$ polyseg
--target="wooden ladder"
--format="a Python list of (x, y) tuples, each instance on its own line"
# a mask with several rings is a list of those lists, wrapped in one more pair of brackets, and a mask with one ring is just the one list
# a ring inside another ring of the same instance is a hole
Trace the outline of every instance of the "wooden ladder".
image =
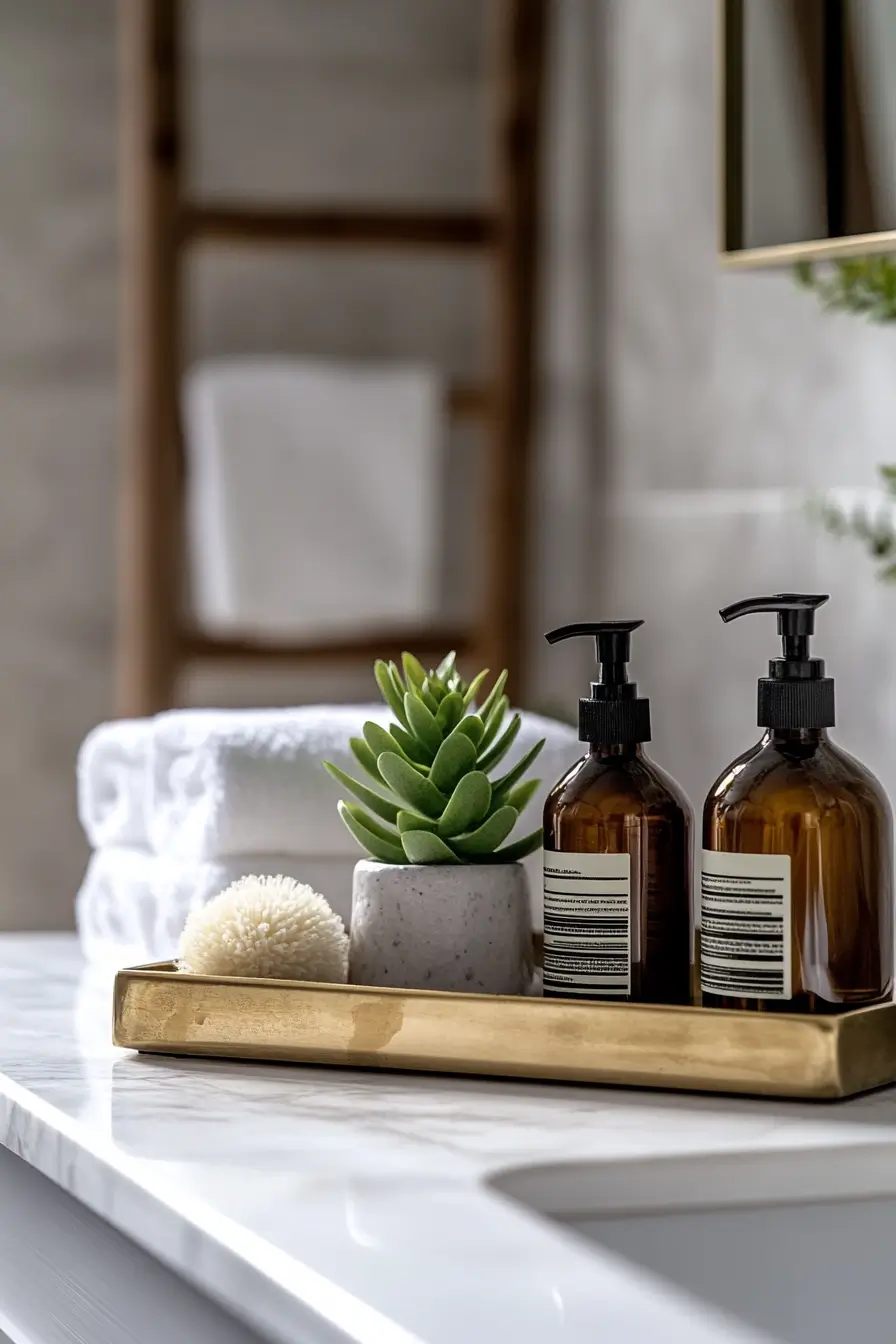
[[(118, 713), (132, 717), (153, 713), (175, 704), (179, 672), (189, 663), (209, 661), (257, 665), (321, 663), (396, 656), (403, 647), (435, 659), (451, 648), (478, 664), (511, 669), (517, 699), (522, 691), (529, 495), (533, 403), (540, 120), (548, 0), (494, 0), (494, 131), (495, 183), (492, 206), (480, 209), (257, 208), (235, 203), (189, 201), (182, 188), (183, 73), (180, 0), (119, 0), (124, 117), (123, 168), (126, 267), (124, 348), (125, 422), (121, 507), (118, 651)], [(488, 431), (484, 552), (477, 614), (470, 628), (420, 627), (382, 637), (275, 645), (211, 636), (185, 624), (183, 610), (185, 465), (180, 427), (184, 263), (191, 248), (209, 245), (408, 249), (479, 253), (493, 265), (493, 365), (489, 383), (452, 387), (447, 408), (456, 417), (479, 417)]]

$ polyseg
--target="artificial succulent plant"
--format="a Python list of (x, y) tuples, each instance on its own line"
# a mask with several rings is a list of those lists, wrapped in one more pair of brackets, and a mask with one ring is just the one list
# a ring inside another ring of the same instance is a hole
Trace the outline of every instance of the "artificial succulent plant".
[(404, 678), (394, 662), (377, 661), (373, 671), (382, 696), (396, 718), (388, 729), (370, 720), (363, 726), (363, 738), (351, 738), (351, 750), (373, 785), (359, 782), (331, 763), (324, 763), (330, 775), (359, 801), (338, 803), (339, 813), (350, 832), (373, 859), (399, 864), (462, 864), (507, 863), (522, 859), (542, 845), (542, 829), (504, 845), (541, 781), (523, 778), (545, 744), (542, 739), (502, 776), (489, 778), (509, 751), (522, 725), (518, 712), (507, 721), (506, 671), (499, 675), (480, 705), (476, 703), (489, 671), (481, 671), (468, 685), (457, 670), (455, 655), (451, 652), (434, 671), (426, 672), (417, 658), (406, 652), (402, 658)]

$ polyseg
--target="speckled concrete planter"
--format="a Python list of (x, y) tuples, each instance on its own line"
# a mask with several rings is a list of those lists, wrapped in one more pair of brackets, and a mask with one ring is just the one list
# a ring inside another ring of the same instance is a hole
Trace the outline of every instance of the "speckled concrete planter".
[(522, 994), (528, 989), (532, 974), (532, 930), (528, 880), (522, 864), (480, 865), (393, 865), (363, 859), (354, 871), (349, 979), (356, 984), (496, 994)]

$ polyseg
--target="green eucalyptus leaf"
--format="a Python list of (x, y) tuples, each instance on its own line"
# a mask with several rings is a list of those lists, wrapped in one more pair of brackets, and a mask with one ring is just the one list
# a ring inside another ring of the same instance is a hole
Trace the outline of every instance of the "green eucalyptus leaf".
[(405, 709), (412, 732), (425, 747), (436, 754), (444, 738), (434, 715), (420, 699), (408, 692), (405, 697)]
[(503, 804), (513, 787), (521, 780), (528, 769), (540, 753), (545, 744), (544, 738), (531, 748), (520, 760), (515, 766), (502, 777), (492, 783), (493, 797), (499, 804)]
[(511, 833), (520, 815), (514, 807), (503, 806), (489, 816), (476, 830), (453, 839), (452, 847), (460, 857), (476, 857), (494, 852)]
[(516, 713), (505, 731), (487, 754), (478, 760), (478, 767), (487, 773), (500, 763), (513, 744), (520, 730), (521, 724), (521, 716)]
[(543, 843), (543, 828), (538, 828), (525, 837), (503, 848), (496, 851), (485, 859), (480, 858), (477, 862), (498, 863), (511, 863), (520, 861), (541, 848)]
[(398, 812), (397, 822), (398, 832), (403, 833), (413, 830), (421, 830), (432, 832), (437, 831), (437, 822), (412, 811), (402, 810)]
[(474, 677), (469, 686), (464, 694), (464, 701), (465, 707), (469, 707), (475, 700), (478, 692), (488, 675), (488, 669), (484, 669)]
[(458, 692), (454, 691), (447, 694), (440, 704), (436, 718), (437, 724), (443, 736), (449, 735), (459, 723), (464, 711), (463, 698)]
[(397, 671), (393, 676), (393, 665), (389, 665), (382, 660), (377, 660), (374, 665), (374, 673), (376, 681), (384, 700), (401, 723), (408, 728), (403, 703), (403, 688), (396, 684)]
[(359, 782), (355, 780), (338, 767), (328, 762), (323, 762), (324, 767), (333, 779), (339, 783), (363, 803), (378, 816), (391, 823), (396, 821), (399, 809), (397, 804)]
[(476, 749), (467, 735), (454, 731), (442, 743), (433, 762), (430, 776), (432, 784), (448, 797), (462, 776), (473, 770), (476, 764)]
[(425, 670), (417, 658), (409, 652), (403, 652), (402, 657), (402, 663), (408, 688), (415, 687), (419, 690), (423, 688), (426, 678)]
[(493, 707), (485, 723), (485, 730), (479, 745), (479, 752), (484, 753), (495, 739), (502, 725), (509, 706), (509, 698), (505, 695), (500, 698)]
[(366, 741), (362, 738), (352, 737), (349, 743), (351, 751), (359, 765), (379, 784), (385, 783), (379, 773), (376, 763), (377, 752), (373, 751)]
[(459, 780), (440, 818), (438, 830), (443, 837), (448, 838), (465, 833), (475, 827), (487, 815), (491, 801), (491, 787), (486, 775), (480, 771), (472, 771)]
[(446, 807), (446, 799), (432, 783), (422, 775), (401, 756), (393, 752), (386, 752), (379, 757), (377, 763), (379, 771), (391, 789), (411, 808), (427, 816), (438, 818)]
[(482, 719), (476, 714), (467, 714), (460, 722), (457, 726), (457, 730), (463, 733), (471, 739), (475, 746), (478, 746), (483, 736), (484, 730), (484, 725)]
[(409, 861), (416, 864), (456, 864), (460, 861), (450, 848), (436, 835), (422, 831), (417, 830), (405, 832), (401, 837), (404, 853)]
[(479, 714), (487, 724), (492, 711), (501, 699), (508, 677), (508, 673), (505, 669), (497, 678), (489, 694), (480, 709)]
[(366, 743), (374, 756), (374, 765), (379, 756), (385, 752), (395, 752), (404, 756), (413, 767), (419, 771), (428, 773), (428, 767), (414, 761), (404, 751), (398, 739), (383, 727), (373, 721), (368, 721), (362, 726)]
[(394, 844), (383, 839), (372, 831), (350, 811), (348, 805), (341, 800), (338, 805), (338, 811), (345, 825), (364, 850), (372, 857), (388, 863), (403, 864), (407, 862), (405, 850), (398, 843)]
[(392, 724), (389, 729), (390, 734), (408, 758), (418, 764), (427, 766), (431, 764), (434, 756), (433, 752), (428, 751), (422, 743), (410, 733), (404, 730), (400, 725)]
[(540, 779), (532, 779), (522, 783), (509, 792), (506, 797), (506, 803), (517, 809), (519, 813), (523, 812), (537, 791), (542, 782)]

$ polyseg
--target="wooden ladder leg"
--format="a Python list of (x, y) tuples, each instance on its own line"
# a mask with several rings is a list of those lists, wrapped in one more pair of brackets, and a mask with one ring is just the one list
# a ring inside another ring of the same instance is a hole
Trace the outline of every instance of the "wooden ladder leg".
[(180, 308), (178, 216), (180, 194), (179, 0), (119, 0), (123, 121), (122, 181), (124, 201), (125, 301), (123, 352), (125, 380), (124, 434), (119, 527), (118, 712), (123, 715), (146, 715), (172, 705), (177, 672), (182, 509), (179, 446)]
[(530, 486), (534, 397), (539, 197), (539, 147), (546, 44), (547, 0), (495, 0), (496, 110), (498, 246), (495, 257), (494, 361), (496, 368), (496, 401), (487, 471), (485, 524), (487, 529), (483, 603), (477, 645), (483, 660), (496, 672), (505, 667), (511, 671), (512, 693), (519, 702), (525, 691), (525, 601), (529, 588)]

